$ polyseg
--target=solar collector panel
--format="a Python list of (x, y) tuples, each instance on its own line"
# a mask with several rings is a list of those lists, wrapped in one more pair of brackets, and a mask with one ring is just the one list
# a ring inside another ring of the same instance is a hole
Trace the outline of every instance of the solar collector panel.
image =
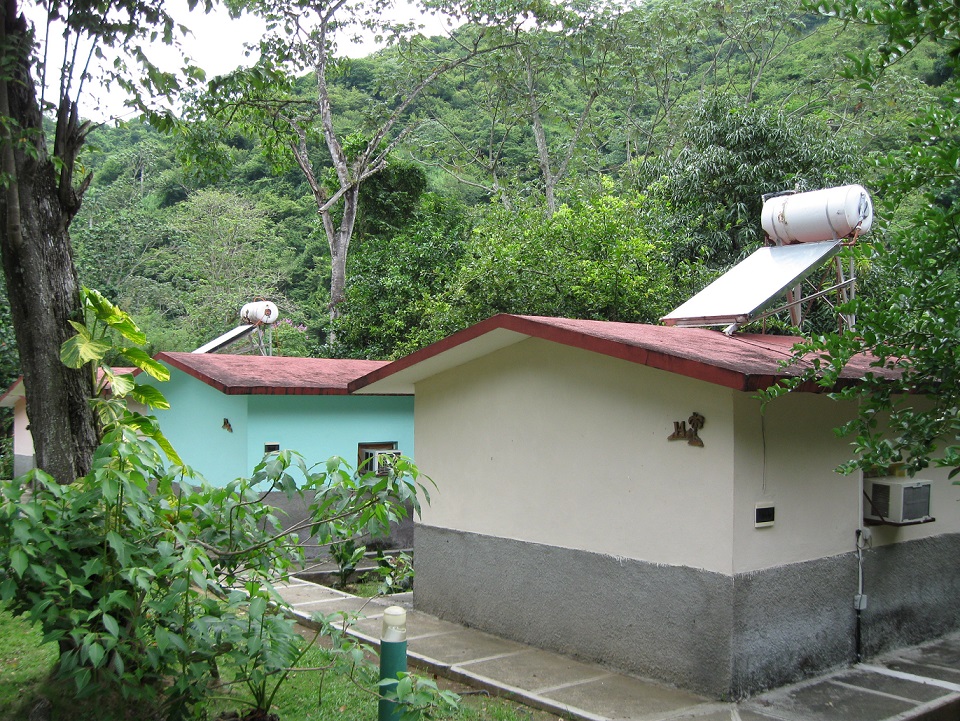
[(838, 253), (842, 246), (838, 240), (761, 248), (660, 320), (665, 324), (685, 327), (742, 324), (751, 320), (817, 268)]

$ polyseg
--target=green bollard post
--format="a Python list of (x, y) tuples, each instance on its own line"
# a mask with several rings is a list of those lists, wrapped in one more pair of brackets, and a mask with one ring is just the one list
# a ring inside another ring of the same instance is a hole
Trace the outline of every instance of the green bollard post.
[[(393, 680), (392, 684), (380, 684), (380, 694), (384, 695), (387, 691), (396, 689), (398, 674), (407, 672), (406, 610), (398, 606), (392, 606), (385, 609), (383, 614), (380, 649), (380, 681)], [(378, 721), (399, 721), (400, 715), (396, 702), (381, 698), (378, 709)]]

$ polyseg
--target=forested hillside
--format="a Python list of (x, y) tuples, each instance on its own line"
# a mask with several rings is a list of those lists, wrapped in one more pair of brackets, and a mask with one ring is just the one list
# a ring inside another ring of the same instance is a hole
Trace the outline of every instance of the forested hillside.
[[(82, 159), (93, 180), (70, 230), (81, 279), (133, 314), (156, 350), (191, 350), (236, 324), (240, 306), (259, 297), (275, 301), (282, 312), (273, 343), (278, 354), (394, 358), (499, 311), (652, 323), (760, 243), (759, 213), (761, 193), (873, 180), (873, 156), (912, 140), (910, 121), (917, 107), (934, 99), (949, 74), (934, 52), (921, 47), (870, 88), (841, 76), (850, 54), (877, 43), (870, 28), (800, 12), (797, 2), (655, 0), (623, 14), (586, 15), (550, 31), (523, 32), (445, 73), (396, 116), (402, 131), (376, 140), (388, 153), (384, 167), (362, 181), (346, 267), (344, 298), (331, 309), (331, 256), (318, 204), (339, 188), (330, 153), (313, 130), (304, 131), (304, 156), (276, 130), (277, 114), (225, 112), (251, 97), (249, 78), (225, 78), (207, 98), (200, 98), (179, 131), (165, 135), (138, 121), (95, 131)], [(398, 78), (425, 72), (423, 61), (472, 42), (477, 29), (467, 24), (451, 39), (421, 39), (357, 60), (337, 60), (326, 69), (333, 119), (349, 161), (361, 157), (379, 129), (377, 109), (398, 107)], [(298, 77), (270, 78), (256, 91), (276, 93), (275, 107), (308, 106), (317, 99), (313, 73)], [(13, 354), (2, 357), (8, 379), (16, 373)], [(332, 206), (331, 225), (341, 223), (343, 209)], [(832, 325), (828, 313), (812, 321)]]

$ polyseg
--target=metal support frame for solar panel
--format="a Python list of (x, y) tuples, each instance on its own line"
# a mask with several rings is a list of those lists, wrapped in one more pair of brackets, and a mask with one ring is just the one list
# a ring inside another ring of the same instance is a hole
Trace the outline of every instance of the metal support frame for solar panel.
[(761, 248), (660, 320), (665, 324), (687, 327), (726, 325), (729, 333), (739, 326), (757, 318), (766, 308), (840, 251), (842, 245), (840, 239), (820, 242), (770, 246)]

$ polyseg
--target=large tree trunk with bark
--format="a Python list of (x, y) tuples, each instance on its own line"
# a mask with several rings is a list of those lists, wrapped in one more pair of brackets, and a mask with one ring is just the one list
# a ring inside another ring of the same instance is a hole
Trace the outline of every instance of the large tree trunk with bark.
[(6, 183), (0, 207), (0, 249), (26, 390), (27, 408), (38, 466), (64, 484), (88, 472), (99, 437), (94, 414), (89, 402), (93, 392), (92, 380), (86, 369), (71, 370), (60, 362), (59, 347), (73, 332), (68, 320), (82, 320), (78, 283), (67, 227), (79, 207), (80, 195), (71, 186), (71, 170), (83, 136), (73, 107), (65, 104), (58, 123), (57, 146), (65, 165), (57, 167), (47, 152), (40, 110), (27, 54), (27, 25), (17, 14), (16, 0), (6, 0), (1, 42), (8, 72), (0, 80), (0, 114), (12, 123), (3, 131), (2, 168)]
[[(357, 215), (359, 196), (359, 185), (353, 185), (343, 195), (343, 215), (338, 227), (334, 225), (329, 208), (321, 213), (331, 254), (331, 285), (329, 311), (331, 320), (336, 320), (341, 314), (341, 305), (345, 298), (346, 274), (346, 261)], [(330, 341), (335, 342), (335, 336), (331, 334)]]

